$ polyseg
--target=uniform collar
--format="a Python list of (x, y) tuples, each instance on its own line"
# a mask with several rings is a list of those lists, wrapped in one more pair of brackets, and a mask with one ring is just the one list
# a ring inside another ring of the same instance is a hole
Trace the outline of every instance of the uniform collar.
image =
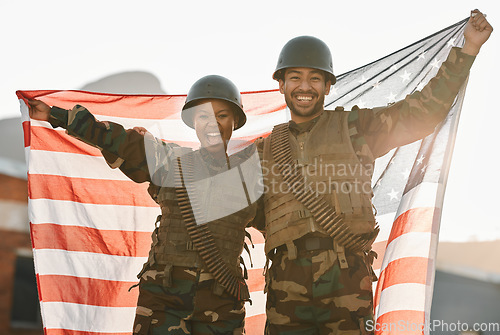
[(315, 118), (305, 122), (299, 123), (297, 123), (291, 120), (289, 122), (289, 128), (292, 133), (297, 136), (299, 134), (305, 132), (309, 132), (314, 126), (318, 121), (324, 113), (324, 112), (316, 117)]

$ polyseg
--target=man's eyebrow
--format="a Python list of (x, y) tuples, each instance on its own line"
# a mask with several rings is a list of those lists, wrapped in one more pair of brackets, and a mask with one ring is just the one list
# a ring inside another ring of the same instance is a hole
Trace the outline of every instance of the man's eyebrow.
[[(298, 74), (303, 74), (303, 72), (299, 70), (295, 70), (289, 69), (287, 72), (287, 74), (291, 73)], [(323, 71), (315, 69), (314, 69), (309, 72), (311, 74), (318, 74), (322, 75), (323, 73)]]

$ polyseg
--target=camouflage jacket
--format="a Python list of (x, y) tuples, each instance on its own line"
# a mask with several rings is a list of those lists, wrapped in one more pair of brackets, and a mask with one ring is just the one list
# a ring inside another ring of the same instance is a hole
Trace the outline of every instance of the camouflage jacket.
[[(392, 149), (421, 139), (433, 132), (437, 124), (444, 120), (460, 88), (467, 78), (475, 57), (462, 53), (460, 47), (451, 49), (446, 61), (441, 66), (437, 73), (421, 91), (416, 91), (398, 102), (382, 107), (361, 109), (355, 105), (348, 113), (348, 121), (347, 125), (352, 146), (360, 162), (369, 170), (373, 171), (373, 166), (375, 159), (384, 155)], [(304, 136), (304, 132), (310, 133), (316, 123), (324, 122), (324, 114), (315, 119), (298, 125), (292, 121), (288, 123), (290, 133), (297, 137), (299, 132), (302, 138), (308, 138), (308, 135)], [(266, 138), (257, 139), (256, 144), (262, 159), (270, 159), (271, 135)], [(258, 230), (265, 231), (262, 207), (258, 212), (254, 225)], [(322, 138), (329, 138), (323, 134), (314, 131), (311, 136)], [(298, 153), (292, 150), (292, 158), (297, 159)], [(337, 107), (335, 111), (343, 112), (343, 107)], [(330, 129), (327, 131), (338, 131), (338, 129)]]

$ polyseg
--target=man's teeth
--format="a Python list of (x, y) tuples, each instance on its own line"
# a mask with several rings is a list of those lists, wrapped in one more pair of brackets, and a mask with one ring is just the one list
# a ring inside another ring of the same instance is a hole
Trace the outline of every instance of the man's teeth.
[(215, 133), (207, 133), (207, 136), (220, 137), (220, 133), (219, 133), (213, 132)]
[(297, 96), (297, 99), (301, 101), (308, 101), (312, 100), (312, 97), (308, 96)]

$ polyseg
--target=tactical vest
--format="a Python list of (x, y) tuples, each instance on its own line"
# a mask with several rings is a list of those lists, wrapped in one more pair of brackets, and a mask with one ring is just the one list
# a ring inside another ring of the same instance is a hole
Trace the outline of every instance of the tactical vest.
[[(174, 266), (203, 267), (203, 261), (194, 246), (185, 224), (174, 187), (161, 187), (153, 197), (160, 206), (162, 213), (159, 224), (152, 237), (153, 243), (148, 262), (149, 266), (157, 263), (160, 267), (169, 265)], [(257, 205), (253, 203), (238, 211), (226, 216), (205, 223), (212, 235), (224, 262), (232, 269), (234, 273), (241, 274), (240, 261), (240, 255), (244, 249), (245, 228), (255, 215)], [(207, 164), (198, 152), (193, 152), (199, 169), (207, 169)], [(227, 189), (220, 191), (214, 190), (214, 194), (224, 197), (230, 198), (231, 190)], [(230, 204), (231, 199), (217, 202), (222, 206)]]
[[(325, 111), (310, 131), (301, 133), (296, 137), (289, 132), (289, 138), (291, 154), (306, 181), (306, 187), (323, 196), (335, 209), (337, 213), (341, 213), (344, 217), (344, 221), (354, 234), (371, 233), (376, 225), (371, 203), (373, 195), (371, 184), (372, 170), (368, 169), (361, 163), (352, 146), (348, 129), (348, 113), (340, 109), (333, 111)], [(264, 199), (266, 220), (266, 242), (265, 249), (266, 253), (279, 246), (297, 239), (309, 233), (318, 232), (325, 235), (324, 230), (316, 223), (311, 214), (300, 201), (296, 199), (282, 177), (272, 154), (271, 145), (271, 135), (264, 140), (263, 160), (262, 164), (263, 168), (265, 195)]]

